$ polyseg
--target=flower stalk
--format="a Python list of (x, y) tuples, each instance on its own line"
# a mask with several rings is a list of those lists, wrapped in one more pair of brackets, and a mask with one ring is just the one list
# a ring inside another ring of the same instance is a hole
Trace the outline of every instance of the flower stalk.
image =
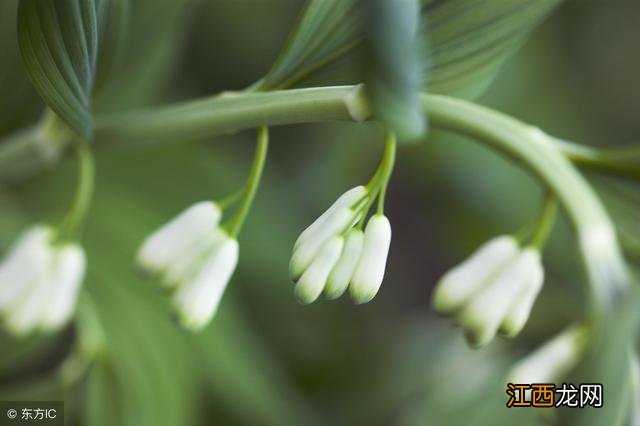
[(90, 206), (94, 188), (95, 176), (95, 167), (92, 153), (88, 143), (78, 139), (74, 144), (74, 148), (76, 152), (78, 164), (78, 181), (76, 191), (70, 209), (58, 228), (58, 238), (61, 240), (70, 240), (77, 239), (82, 230), (83, 225)]
[(261, 179), (267, 155), (268, 147), (268, 129), (262, 126), (258, 131), (257, 146), (251, 171), (242, 192), (243, 199), (238, 211), (228, 224), (223, 226), (229, 231), (229, 235), (233, 238), (237, 237), (245, 221), (254, 199)]

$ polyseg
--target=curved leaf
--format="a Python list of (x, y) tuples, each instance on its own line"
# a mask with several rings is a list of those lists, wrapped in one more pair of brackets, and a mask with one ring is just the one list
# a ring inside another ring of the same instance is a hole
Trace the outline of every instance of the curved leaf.
[(87, 139), (92, 136), (91, 97), (94, 82), (98, 50), (99, 29), (104, 3), (100, 0), (30, 0), (20, 2), (18, 12), (18, 40), (20, 51), (27, 74), (32, 83), (47, 105), (76, 132)]
[[(426, 91), (472, 98), (481, 94), (489, 85), (503, 61), (522, 44), (530, 32), (561, 0), (422, 0), (420, 13), (427, 26), (423, 33), (429, 53), (428, 58)], [(342, 5), (340, 12), (327, 6), (323, 7), (325, 0), (311, 0), (274, 67), (256, 86), (260, 90), (296, 86), (342, 84), (354, 84), (362, 81), (361, 68), (362, 57), (360, 53), (364, 41), (363, 31), (353, 31), (362, 27), (362, 12), (358, 7), (358, 0), (336, 1)]]
[[(108, 20), (100, 46), (100, 56), (98, 63), (97, 87), (94, 94), (94, 110), (99, 112), (116, 111), (144, 106), (157, 101), (158, 95), (172, 74), (173, 69), (179, 62), (176, 57), (183, 40), (192, 3), (187, 0), (109, 0), (123, 3), (119, 9), (114, 9), (112, 4), (107, 18)], [(113, 65), (105, 64), (107, 55), (114, 58)], [(111, 47), (122, 49), (114, 55), (110, 55)], [(112, 23), (112, 19), (119, 16), (121, 21)], [(108, 76), (108, 81), (103, 82), (103, 75)]]
[(428, 88), (430, 92), (456, 95), (471, 98), (478, 96), (488, 87), (503, 61), (523, 43), (530, 32), (561, 0), (483, 0), (450, 0), (446, 1), (428, 0), (423, 5), (422, 12), (426, 19), (430, 30), (426, 35), (430, 44), (430, 63)]

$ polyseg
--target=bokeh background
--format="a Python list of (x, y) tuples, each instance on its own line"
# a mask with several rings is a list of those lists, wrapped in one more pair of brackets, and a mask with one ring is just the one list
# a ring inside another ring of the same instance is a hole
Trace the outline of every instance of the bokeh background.
[[(19, 341), (0, 335), (0, 399), (63, 399), (70, 424), (145, 425), (390, 425), (547, 424), (547, 412), (505, 409), (505, 375), (516, 360), (584, 314), (585, 279), (568, 221), (561, 215), (544, 255), (546, 282), (527, 327), (515, 341), (497, 340), (484, 350), (468, 350), (461, 332), (431, 312), (430, 293), (439, 276), (493, 235), (513, 232), (535, 219), (542, 195), (535, 180), (515, 165), (474, 142), (433, 131), (422, 145), (401, 147), (386, 206), (394, 231), (385, 282), (373, 303), (355, 307), (348, 298), (302, 306), (295, 301), (287, 274), (288, 257), (296, 235), (347, 188), (366, 182), (375, 169), (382, 147), (382, 133), (378, 125), (337, 123), (272, 128), (271, 151), (260, 191), (240, 239), (240, 263), (213, 324), (200, 334), (183, 333), (170, 318), (166, 296), (134, 271), (133, 256), (142, 238), (196, 200), (223, 197), (241, 185), (250, 166), (254, 134), (249, 132), (146, 149), (99, 150), (97, 192), (84, 237), (90, 266), (84, 289), (95, 305), (108, 344), (107, 352), (70, 386), (60, 387), (55, 372), (73, 348), (74, 328), (48, 338)], [(554, 135), (593, 146), (634, 141), (640, 133), (640, 57), (636, 51), (640, 36), (640, 4), (632, 0), (578, 0), (562, 3), (505, 65), (480, 102), (537, 125)], [(97, 112), (122, 110), (245, 88), (267, 73), (304, 3), (297, 0), (243, 0), (189, 1), (161, 0), (153, 17), (133, 13), (127, 69), (95, 101)], [(0, 183), (0, 254), (27, 224), (60, 216), (74, 189), (74, 163), (70, 160), (25, 181)], [(0, 136), (36, 121), (43, 107), (22, 73), (15, 45), (15, 0), (7, 0), (0, 10), (0, 47), (10, 53), (0, 61)], [(630, 238), (640, 219), (640, 196), (637, 186), (589, 175), (605, 195), (608, 206)]]

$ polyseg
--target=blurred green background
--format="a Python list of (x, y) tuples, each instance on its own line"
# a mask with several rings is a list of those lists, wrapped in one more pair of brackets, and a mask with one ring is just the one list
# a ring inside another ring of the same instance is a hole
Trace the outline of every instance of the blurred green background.
[[(544, 256), (547, 280), (526, 329), (515, 341), (498, 341), (479, 351), (468, 350), (460, 331), (432, 313), (429, 294), (438, 277), (493, 235), (512, 232), (535, 218), (542, 194), (529, 174), (479, 145), (435, 131), (419, 146), (402, 147), (389, 191), (387, 209), (394, 233), (385, 281), (373, 303), (356, 307), (346, 298), (301, 306), (295, 301), (287, 274), (288, 257), (296, 236), (344, 190), (367, 181), (374, 170), (382, 147), (382, 134), (375, 124), (323, 124), (272, 128), (272, 148), (259, 195), (240, 238), (240, 264), (212, 324), (201, 334), (182, 333), (168, 315), (167, 300), (154, 284), (137, 276), (132, 260), (139, 243), (149, 233), (196, 200), (223, 197), (241, 185), (250, 166), (253, 132), (143, 150), (99, 150), (97, 191), (85, 235), (90, 268), (84, 289), (96, 306), (108, 346), (107, 351), (75, 385), (61, 389), (53, 373), (73, 347), (73, 329), (46, 339), (19, 341), (0, 336), (0, 399), (64, 399), (70, 424), (107, 425), (389, 425), (547, 424), (549, 419), (535, 410), (505, 410), (505, 375), (512, 363), (583, 314), (584, 276), (568, 222), (561, 216)], [(640, 56), (636, 55), (640, 32), (640, 3), (632, 0), (577, 0), (562, 4), (534, 33), (525, 45), (504, 67), (480, 102), (537, 125), (554, 135), (587, 144), (602, 145), (633, 141), (640, 133)], [(96, 100), (96, 111), (115, 111), (246, 88), (268, 71), (304, 3), (296, 0), (242, 0), (190, 1), (160, 0), (155, 15), (143, 17), (133, 1), (130, 57), (125, 60), (126, 68)], [(66, 161), (57, 168), (25, 181), (0, 185), (0, 253), (4, 251), (27, 224), (59, 216), (73, 191), (74, 161)], [(21, 71), (12, 29), (16, 0), (5, 1), (1, 14), (3, 48), (14, 53), (2, 59), (2, 87), (0, 137), (37, 119), (43, 107), (26, 80), (15, 79)], [(607, 204), (623, 226), (637, 227), (640, 198), (637, 188), (626, 184), (624, 200), (607, 192)], [(600, 185), (612, 185), (594, 176)]]

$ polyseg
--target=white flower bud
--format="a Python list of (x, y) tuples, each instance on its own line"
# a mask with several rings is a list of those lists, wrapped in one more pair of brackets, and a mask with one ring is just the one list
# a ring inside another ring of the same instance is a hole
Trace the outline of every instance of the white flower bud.
[(46, 308), (50, 294), (50, 282), (45, 275), (37, 280), (28, 284), (27, 288), (20, 298), (13, 303), (5, 312), (5, 319), (4, 317), (5, 327), (13, 334), (19, 336), (25, 336), (38, 328), (38, 324), (42, 316), (42, 313)]
[(18, 242), (4, 263), (0, 267), (0, 290), (1, 298), (0, 311), (3, 315), (5, 326), (15, 335), (25, 335), (38, 329), (53, 331), (63, 326), (72, 316), (81, 284), (85, 273), (86, 263), (84, 252), (79, 245), (72, 243), (61, 245), (55, 245), (53, 240), (54, 232), (50, 227), (37, 226), (30, 229)]
[[(511, 309), (501, 323), (499, 332), (507, 337), (514, 337), (523, 329), (530, 315), (534, 303), (543, 285), (544, 277), (544, 271), (539, 259), (539, 253), (535, 250), (535, 255), (538, 259), (535, 266), (532, 271), (525, 286), (522, 291), (517, 297)], [(533, 249), (524, 249), (528, 251)]]
[(342, 252), (344, 244), (344, 239), (339, 236), (335, 236), (325, 243), (321, 248), (309, 266), (304, 272), (296, 284), (294, 291), (298, 299), (302, 303), (307, 304), (316, 300), (321, 293), (327, 281), (328, 276), (338, 261)]
[(303, 241), (299, 246), (295, 248), (290, 262), (289, 269), (290, 277), (295, 282), (309, 266), (324, 243), (332, 237), (341, 233), (352, 223), (356, 214), (352, 209), (345, 207), (341, 207), (328, 216), (322, 225), (310, 236)]
[(577, 365), (584, 351), (587, 337), (587, 331), (584, 327), (572, 326), (567, 329), (517, 363), (511, 370), (508, 376), (508, 383), (555, 383)]
[(44, 330), (54, 330), (59, 328), (68, 322), (72, 315), (76, 304), (77, 298), (86, 269), (86, 257), (82, 248), (76, 244), (69, 244), (59, 249), (57, 261), (52, 272), (50, 294), (47, 307), (42, 314), (41, 325)]
[(502, 236), (493, 239), (483, 245), (465, 261), (445, 274), (438, 283), (434, 292), (434, 309), (441, 314), (448, 314), (454, 312), (467, 302), (473, 295), (489, 278), (498, 269), (518, 253), (518, 245), (512, 236)]
[(527, 290), (527, 286), (533, 283), (532, 277), (538, 274), (540, 260), (539, 251), (532, 249), (522, 251), (498, 270), (479, 290), (477, 294), (462, 308), (457, 316), (457, 320), (465, 329), (467, 338), (472, 346), (478, 347), (486, 345), (495, 335), (500, 325), (507, 315), (517, 302), (518, 295)]
[(341, 208), (345, 207), (349, 208), (366, 194), (366, 188), (363, 186), (357, 186), (347, 191), (343, 194), (319, 217), (308, 227), (302, 232), (295, 243), (294, 247), (296, 248), (309, 237), (322, 228), (328, 217), (335, 211)]
[(186, 283), (178, 289), (173, 298), (173, 306), (177, 313), (179, 321), (183, 327), (193, 330), (198, 330), (204, 327), (214, 315), (227, 285), (236, 267), (239, 254), (239, 248), (237, 240), (227, 237), (217, 243), (206, 261), (201, 267), (193, 280)]
[(227, 238), (227, 234), (217, 227), (214, 230), (202, 235), (199, 240), (195, 241), (187, 250), (179, 254), (177, 258), (170, 262), (164, 269), (165, 273), (161, 276), (164, 287), (171, 289), (175, 289), (183, 283), (192, 279), (198, 271), (200, 267), (205, 261), (215, 246)]
[(155, 273), (163, 272), (168, 265), (184, 253), (190, 251), (192, 246), (202, 239), (203, 235), (211, 234), (217, 227), (222, 213), (215, 203), (208, 201), (203, 201), (190, 206), (176, 217), (152, 234), (145, 240), (138, 253), (137, 260), (139, 266), (148, 272)]
[(389, 221), (384, 215), (376, 214), (369, 219), (364, 234), (364, 239), (362, 253), (355, 270), (350, 287), (350, 294), (356, 303), (365, 303), (371, 300), (377, 293), (383, 280), (391, 238), (391, 227)]
[(327, 280), (327, 283), (324, 289), (324, 293), (328, 299), (335, 299), (341, 296), (347, 288), (352, 278), (361, 255), (364, 239), (364, 235), (362, 231), (358, 229), (354, 229), (348, 233), (345, 240), (344, 249), (338, 261), (331, 272)]
[(30, 289), (30, 285), (46, 273), (52, 254), (50, 247), (50, 241), (52, 237), (52, 229), (44, 226), (38, 225), (27, 230), (18, 240), (11, 249), (8, 255), (0, 266), (0, 312), (15, 304), (17, 299)]

